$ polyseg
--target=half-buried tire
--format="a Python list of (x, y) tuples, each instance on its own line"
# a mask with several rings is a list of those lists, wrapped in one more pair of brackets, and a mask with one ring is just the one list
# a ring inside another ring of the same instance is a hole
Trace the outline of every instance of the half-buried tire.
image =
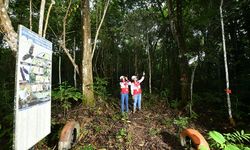
[(68, 121), (63, 128), (61, 132), (59, 141), (58, 146), (58, 150), (68, 150), (72, 148), (72, 147), (76, 142), (79, 136), (80, 128), (79, 123), (73, 120), (74, 121)]
[(201, 150), (199, 149), (206, 150), (210, 150), (209, 146), (207, 142), (203, 136), (201, 135), (199, 131), (195, 130), (196, 129), (186, 128), (188, 129), (184, 129), (180, 134), (180, 138), (181, 144), (182, 146), (186, 146), (187, 144), (185, 143), (187, 143), (186, 139), (190, 139), (192, 143), (192, 146), (197, 150)]

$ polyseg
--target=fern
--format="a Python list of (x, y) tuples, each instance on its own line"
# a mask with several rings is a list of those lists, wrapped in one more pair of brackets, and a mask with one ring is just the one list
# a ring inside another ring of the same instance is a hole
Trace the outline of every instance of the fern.
[(237, 131), (233, 132), (235, 133), (230, 133), (222, 134), (216, 131), (210, 131), (209, 134), (210, 138), (212, 138), (216, 143), (215, 142), (216, 147), (225, 150), (249, 150), (250, 148), (244, 145), (244, 142), (249, 142), (250, 140), (250, 134), (245, 133), (242, 129), (241, 132)]
[(229, 141), (230, 141), (234, 143), (239, 143), (241, 144), (247, 141), (248, 143), (250, 140), (250, 134), (245, 133), (244, 130), (242, 130), (240, 131), (242, 132), (236, 131), (233, 133), (231, 133), (223, 134), (228, 142)]
[(94, 89), (95, 94), (102, 98), (107, 99), (107, 97), (111, 94), (109, 94), (107, 89), (108, 83), (107, 79), (103, 78), (96, 77), (94, 83), (93, 87)]
[(83, 97), (83, 96), (81, 92), (77, 89), (71, 86), (66, 82), (63, 82), (59, 87), (54, 89), (52, 92), (52, 98), (54, 101), (58, 101), (60, 105), (64, 110), (64, 115), (65, 117), (65, 113), (70, 109), (72, 105), (72, 101), (75, 100), (73, 101), (77, 101), (84, 98)]

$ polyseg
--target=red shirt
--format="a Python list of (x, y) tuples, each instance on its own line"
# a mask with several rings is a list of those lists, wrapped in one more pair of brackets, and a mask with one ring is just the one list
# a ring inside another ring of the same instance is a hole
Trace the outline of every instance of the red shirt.
[(128, 88), (129, 84), (129, 83), (125, 81), (121, 82), (120, 83), (121, 93), (124, 94), (128, 94), (129, 92), (129, 86)]
[(141, 86), (140, 87), (140, 82), (135, 81), (133, 84), (132, 82), (133, 86), (132, 84), (133, 88), (133, 95), (140, 94), (142, 93)]

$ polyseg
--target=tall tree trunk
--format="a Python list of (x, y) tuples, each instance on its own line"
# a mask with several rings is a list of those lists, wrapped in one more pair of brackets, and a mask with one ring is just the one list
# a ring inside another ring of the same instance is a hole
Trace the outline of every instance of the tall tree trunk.
[(69, 12), (69, 8), (70, 10), (72, 0), (70, 0), (68, 5), (66, 13), (63, 20), (63, 34), (62, 32), (63, 36), (63, 40), (60, 44), (60, 45), (63, 49), (66, 54), (70, 60), (70, 61), (74, 67), (75, 71), (76, 69), (77, 74), (81, 75), (80, 74), (78, 66), (73, 59), (70, 53), (70, 50), (66, 48), (66, 31), (67, 17)]
[(152, 65), (151, 59), (150, 52), (148, 52), (148, 62), (149, 76), (149, 82), (148, 80), (149, 84), (149, 92), (151, 95), (152, 91), (152, 68), (151, 63)]
[[(97, 30), (96, 33), (93, 46), (92, 55), (92, 62), (93, 60), (96, 48), (97, 41), (100, 30), (107, 12), (110, 1), (111, 0), (108, 0), (106, 3), (105, 8), (104, 6), (103, 14), (99, 13), (98, 9), (99, 11), (99, 8), (101, 13), (101, 10), (99, 6), (102, 6), (102, 1), (100, 1), (101, 4), (97, 6), (96, 23), (97, 21), (96, 26)], [(96, 66), (97, 64), (96, 65), (98, 58), (99, 53), (100, 55), (100, 51), (98, 51), (97, 56), (96, 55), (94, 66), (94, 70), (98, 76), (98, 71)], [(97, 23), (99, 22), (99, 18), (101, 18), (99, 26)], [(98, 16), (99, 15), (101, 16)], [(104, 74), (104, 71), (103, 72)]]
[(134, 72), (136, 76), (138, 73), (138, 57), (137, 59), (138, 55), (137, 53), (138, 51), (136, 47), (134, 50), (134, 68), (135, 68)]
[(106, 5), (105, 6), (101, 21), (97, 29), (94, 41), (94, 45), (92, 55), (91, 59), (92, 58), (93, 59), (96, 47), (97, 40), (101, 27), (103, 22), (106, 15), (107, 10), (110, 2), (110, 0), (108, 0)]
[(170, 100), (178, 100), (180, 97), (180, 86), (179, 81), (180, 83), (179, 78), (180, 76), (178, 62), (178, 56), (179, 52), (178, 51), (173, 49), (174, 48), (170, 48), (170, 51), (167, 57), (168, 57), (169, 65), (168, 71), (169, 73), (169, 78), (168, 76), (169, 85), (168, 83), (170, 92), (169, 94)]
[(43, 27), (44, 13), (46, 0), (41, 0), (40, 10), (39, 25), (38, 34), (42, 36)]
[(30, 23), (30, 30), (32, 30), (32, 12), (33, 14), (32, 9), (32, 0), (30, 0), (30, 15), (29, 19)]
[(222, 32), (223, 49), (224, 55), (225, 72), (226, 76), (226, 91), (227, 97), (228, 111), (230, 123), (231, 125), (235, 126), (235, 123), (232, 115), (231, 104), (230, 96), (229, 87), (229, 74), (228, 72), (227, 57), (226, 47), (225, 40), (224, 25), (223, 16), (222, 8), (223, 4), (223, 0), (221, 0), (220, 11), (220, 17)]
[(59, 80), (59, 84), (60, 86), (62, 82), (61, 77), (61, 56), (60, 54), (58, 60), (59, 58), (58, 62), (59, 60), (58, 67), (58, 74)]
[[(164, 90), (165, 87), (166, 89), (164, 82), (165, 84), (166, 79), (165, 81), (165, 68), (166, 68), (169, 68), (169, 59), (167, 59), (167, 62), (166, 61), (166, 57), (164, 49), (162, 52), (160, 65), (161, 71), (160, 70), (161, 74), (160, 82), (161, 80), (160, 85), (160, 89), (163, 90)], [(167, 63), (167, 66), (168, 67), (166, 67), (166, 62)]]
[(82, 1), (83, 3), (83, 50), (82, 69), (82, 86), (83, 94), (85, 98), (84, 100), (84, 104), (88, 106), (94, 106), (95, 104), (95, 102), (93, 90), (93, 81), (92, 62), (92, 55), (91, 36), (91, 30), (90, 17), (89, 0), (84, 0)]
[(136, 40), (138, 39), (133, 38), (133, 42), (136, 46), (133, 48), (132, 59), (133, 57), (133, 68), (134, 66), (133, 73), (131, 74), (137, 75), (138, 73), (138, 53), (137, 55), (138, 51), (137, 44), (136, 43), (138, 42)]
[[(73, 57), (75, 64), (76, 62), (75, 63), (76, 59), (76, 57), (75, 59), (76, 55), (75, 52), (76, 54), (76, 41), (74, 36), (74, 44)], [(77, 88), (77, 84), (76, 75), (76, 70), (74, 67), (74, 87)]]
[(182, 0), (176, 0), (176, 9), (174, 9), (173, 0), (168, 0), (168, 6), (171, 29), (172, 33), (174, 38), (177, 43), (179, 50), (179, 58), (180, 76), (180, 84), (181, 90), (180, 88), (181, 96), (180, 108), (182, 108), (186, 106), (190, 98), (189, 78), (188, 63), (187, 59), (185, 55), (187, 51), (186, 44), (184, 37), (183, 27), (182, 10)]
[(50, 14), (51, 9), (52, 7), (55, 3), (55, 1), (53, 0), (51, 0), (51, 3), (49, 7), (46, 19), (44, 28), (43, 32), (43, 36), (45, 39), (47, 27)]
[(195, 64), (193, 68), (192, 69), (191, 81), (189, 82), (191, 82), (190, 85), (190, 101), (189, 108), (190, 118), (192, 115), (192, 111), (193, 113), (192, 109), (193, 101), (193, 85), (195, 74), (196, 69), (198, 65), (199, 64)]
[(146, 48), (148, 55), (148, 62), (149, 76), (149, 82), (148, 80), (149, 84), (149, 93), (151, 94), (152, 93), (151, 82), (152, 78), (151, 80), (152, 76), (152, 69), (151, 71), (152, 67), (151, 65), (152, 65), (151, 59), (150, 46), (150, 42), (148, 37), (148, 33), (147, 35), (147, 39), (145, 40), (147, 40), (147, 44)]

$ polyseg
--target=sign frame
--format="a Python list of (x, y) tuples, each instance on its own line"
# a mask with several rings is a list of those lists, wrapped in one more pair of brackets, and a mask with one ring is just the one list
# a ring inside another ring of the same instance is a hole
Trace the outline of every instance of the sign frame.
[(18, 30), (18, 49), (16, 57), (15, 89), (14, 110), (14, 133), (13, 148), (16, 150), (25, 150), (29, 149), (46, 136), (51, 132), (51, 91), (52, 69), (52, 42), (49, 41), (32, 31), (22, 25), (19, 25)]

